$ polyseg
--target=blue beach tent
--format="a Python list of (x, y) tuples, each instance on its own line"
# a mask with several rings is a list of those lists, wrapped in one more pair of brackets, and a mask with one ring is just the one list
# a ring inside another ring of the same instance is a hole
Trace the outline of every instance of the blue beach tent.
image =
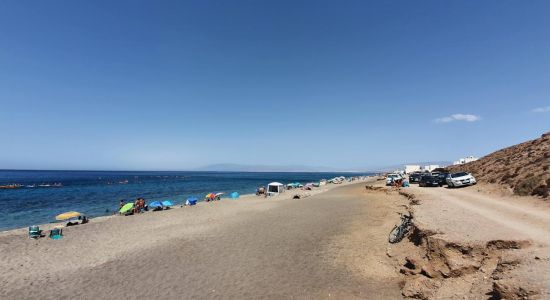
[(162, 206), (164, 205), (159, 201), (155, 201), (148, 204), (150, 205), (147, 205), (151, 208), (163, 207)]
[(196, 205), (196, 204), (198, 200), (198, 198), (196, 197), (188, 197), (186, 201), (186, 205), (190, 206), (195, 205)]
[(230, 197), (233, 199), (238, 199), (240, 195), (239, 194), (238, 192), (234, 192), (230, 194)]
[(162, 201), (162, 205), (168, 207), (173, 206), (173, 202), (172, 204), (171, 200), (164, 200), (166, 201)]

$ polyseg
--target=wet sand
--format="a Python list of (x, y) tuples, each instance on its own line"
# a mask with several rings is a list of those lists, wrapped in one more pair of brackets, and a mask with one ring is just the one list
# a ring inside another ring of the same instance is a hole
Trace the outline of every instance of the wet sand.
[(393, 261), (386, 257), (387, 235), (397, 218), (396, 212), (403, 197), (389, 197), (381, 193), (367, 193), (362, 182), (335, 188), (320, 194), (297, 200), (285, 197), (265, 199), (253, 197), (235, 201), (226, 200), (173, 210), (126, 217), (115, 217), (102, 221), (65, 229), (65, 237), (57, 242), (44, 237), (38, 241), (30, 240), (20, 231), (0, 235), (0, 243), (2, 272), (0, 276), (0, 299), (35, 299), (112, 298), (201, 299), (207, 298), (222, 299), (316, 299), (325, 298), (346, 299), (401, 298), (398, 275)]

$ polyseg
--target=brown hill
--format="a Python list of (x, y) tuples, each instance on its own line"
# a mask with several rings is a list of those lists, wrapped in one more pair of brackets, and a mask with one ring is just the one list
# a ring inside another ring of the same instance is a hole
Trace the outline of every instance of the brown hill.
[(496, 183), (506, 185), (512, 188), (515, 194), (520, 195), (536, 195), (548, 198), (550, 191), (550, 132), (543, 134), (540, 138), (509, 147), (495, 152), (484, 157), (478, 160), (467, 164), (448, 167), (452, 172), (463, 171), (471, 172), (479, 182)]

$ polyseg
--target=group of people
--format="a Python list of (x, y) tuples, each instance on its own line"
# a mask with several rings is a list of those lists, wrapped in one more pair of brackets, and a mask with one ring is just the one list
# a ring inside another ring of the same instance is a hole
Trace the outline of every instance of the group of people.
[(208, 202), (213, 201), (217, 201), (221, 200), (221, 195), (217, 195), (211, 194), (205, 198), (205, 201)]
[[(85, 224), (89, 222), (89, 219), (85, 216), (78, 216), (78, 220), (74, 221), (75, 222), (69, 221), (66, 225), (67, 227), (72, 226), (78, 225), (81, 224)], [(80, 224), (79, 222), (80, 220)]]
[(397, 179), (393, 179), (392, 182), (392, 186), (395, 188), (407, 187), (409, 186), (409, 182), (401, 178)]
[[(144, 211), (148, 211), (148, 207), (145, 202), (145, 199), (144, 199), (140, 197), (135, 200), (133, 208), (131, 212), (134, 213), (140, 213)], [(119, 210), (126, 204), (125, 201), (126, 200), (120, 200), (119, 206)]]
[(256, 194), (257, 196), (261, 196), (262, 195), (267, 196), (266, 189), (264, 186), (260, 186), (260, 187), (256, 189)]

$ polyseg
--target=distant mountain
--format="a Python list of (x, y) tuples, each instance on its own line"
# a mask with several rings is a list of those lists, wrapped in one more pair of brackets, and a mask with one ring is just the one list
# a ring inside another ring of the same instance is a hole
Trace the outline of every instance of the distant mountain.
[(232, 172), (342, 172), (344, 171), (333, 168), (327, 167), (316, 167), (300, 165), (285, 165), (281, 166), (265, 165), (252, 165), (230, 164), (213, 164), (196, 169), (196, 171), (209, 171)]

